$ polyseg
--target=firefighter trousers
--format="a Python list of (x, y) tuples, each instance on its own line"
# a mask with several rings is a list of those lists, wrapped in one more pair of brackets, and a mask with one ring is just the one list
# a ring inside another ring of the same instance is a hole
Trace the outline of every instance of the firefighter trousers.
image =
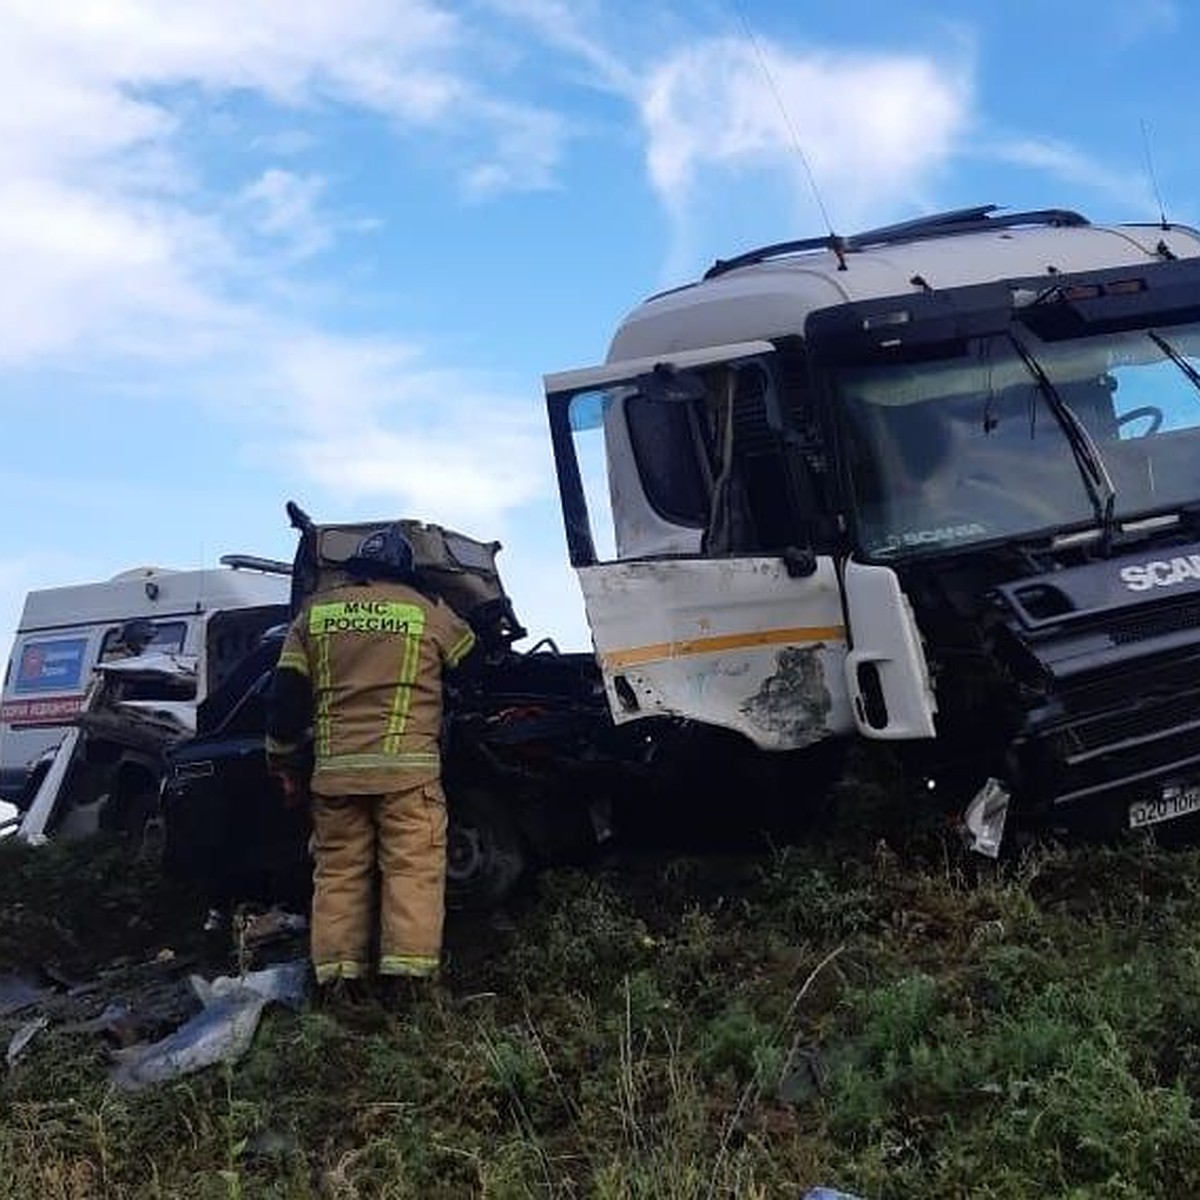
[(363, 977), (369, 972), (376, 871), (379, 883), (379, 974), (397, 976), (426, 976), (434, 973), (439, 965), (444, 915), (447, 819), (444, 796), (437, 780), (403, 789), (374, 795), (313, 796), (314, 891), (311, 930), (311, 953), (318, 983)]

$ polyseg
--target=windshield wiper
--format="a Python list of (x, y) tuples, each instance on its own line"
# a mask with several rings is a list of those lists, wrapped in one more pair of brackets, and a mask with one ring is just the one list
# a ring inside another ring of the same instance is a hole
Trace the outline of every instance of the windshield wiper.
[(1154, 330), (1146, 330), (1147, 335), (1170, 359), (1190, 381), (1196, 389), (1200, 392), (1200, 371), (1163, 337)]
[(1064, 400), (1040, 363), (1011, 329), (1008, 336), (1022, 361), (1036, 382), (1038, 388), (1064, 432), (1091, 501), (1102, 533), (1102, 545), (1107, 548), (1115, 528), (1114, 517), (1116, 490), (1103, 459), (1091, 436), (1076, 414)]

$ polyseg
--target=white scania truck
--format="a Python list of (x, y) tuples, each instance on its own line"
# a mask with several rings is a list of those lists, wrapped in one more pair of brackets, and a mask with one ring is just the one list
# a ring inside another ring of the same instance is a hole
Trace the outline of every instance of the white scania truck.
[(966, 810), (977, 848), (994, 854), (1010, 813), (1063, 825), (1142, 826), (1200, 811), (1200, 233), (1174, 224), (1099, 226), (1068, 210), (1006, 214), (991, 206), (949, 212), (847, 238), (825, 237), (773, 245), (716, 263), (700, 281), (648, 299), (621, 322), (603, 365), (546, 376), (550, 423), (567, 538), (615, 721), (679, 720), (796, 762), (795, 804), (807, 803), (802, 762), (818, 747), (853, 737), (890, 742), (919, 778)]

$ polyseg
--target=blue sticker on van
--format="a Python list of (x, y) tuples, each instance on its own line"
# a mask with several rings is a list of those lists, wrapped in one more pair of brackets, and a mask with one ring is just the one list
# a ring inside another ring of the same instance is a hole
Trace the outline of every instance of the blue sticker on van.
[(77, 690), (81, 685), (87, 642), (87, 638), (73, 638), (26, 642), (22, 651), (14, 687), (16, 694)]

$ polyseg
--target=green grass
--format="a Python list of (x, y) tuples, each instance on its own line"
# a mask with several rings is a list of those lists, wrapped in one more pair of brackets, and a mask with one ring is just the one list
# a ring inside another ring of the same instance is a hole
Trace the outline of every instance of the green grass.
[[(634, 859), (589, 871), (553, 871), (501, 921), (455, 921), (447, 991), (423, 999), (408, 1017), (269, 1013), (243, 1062), (131, 1096), (107, 1084), (105, 1050), (97, 1036), (46, 1030), (0, 1084), (0, 1176), (13, 1196), (316, 1197), (796, 1197), (819, 1182), (868, 1197), (1200, 1196), (1200, 853), (1130, 844), (1118, 849), (1041, 847), (1003, 865), (970, 863), (928, 831), (903, 848), (842, 844), (726, 858)], [(81, 970), (122, 941), (142, 955), (187, 938), (197, 906), (146, 871), (130, 871), (116, 849), (29, 852), (0, 846), (0, 971), (27, 966), (48, 952)]]

